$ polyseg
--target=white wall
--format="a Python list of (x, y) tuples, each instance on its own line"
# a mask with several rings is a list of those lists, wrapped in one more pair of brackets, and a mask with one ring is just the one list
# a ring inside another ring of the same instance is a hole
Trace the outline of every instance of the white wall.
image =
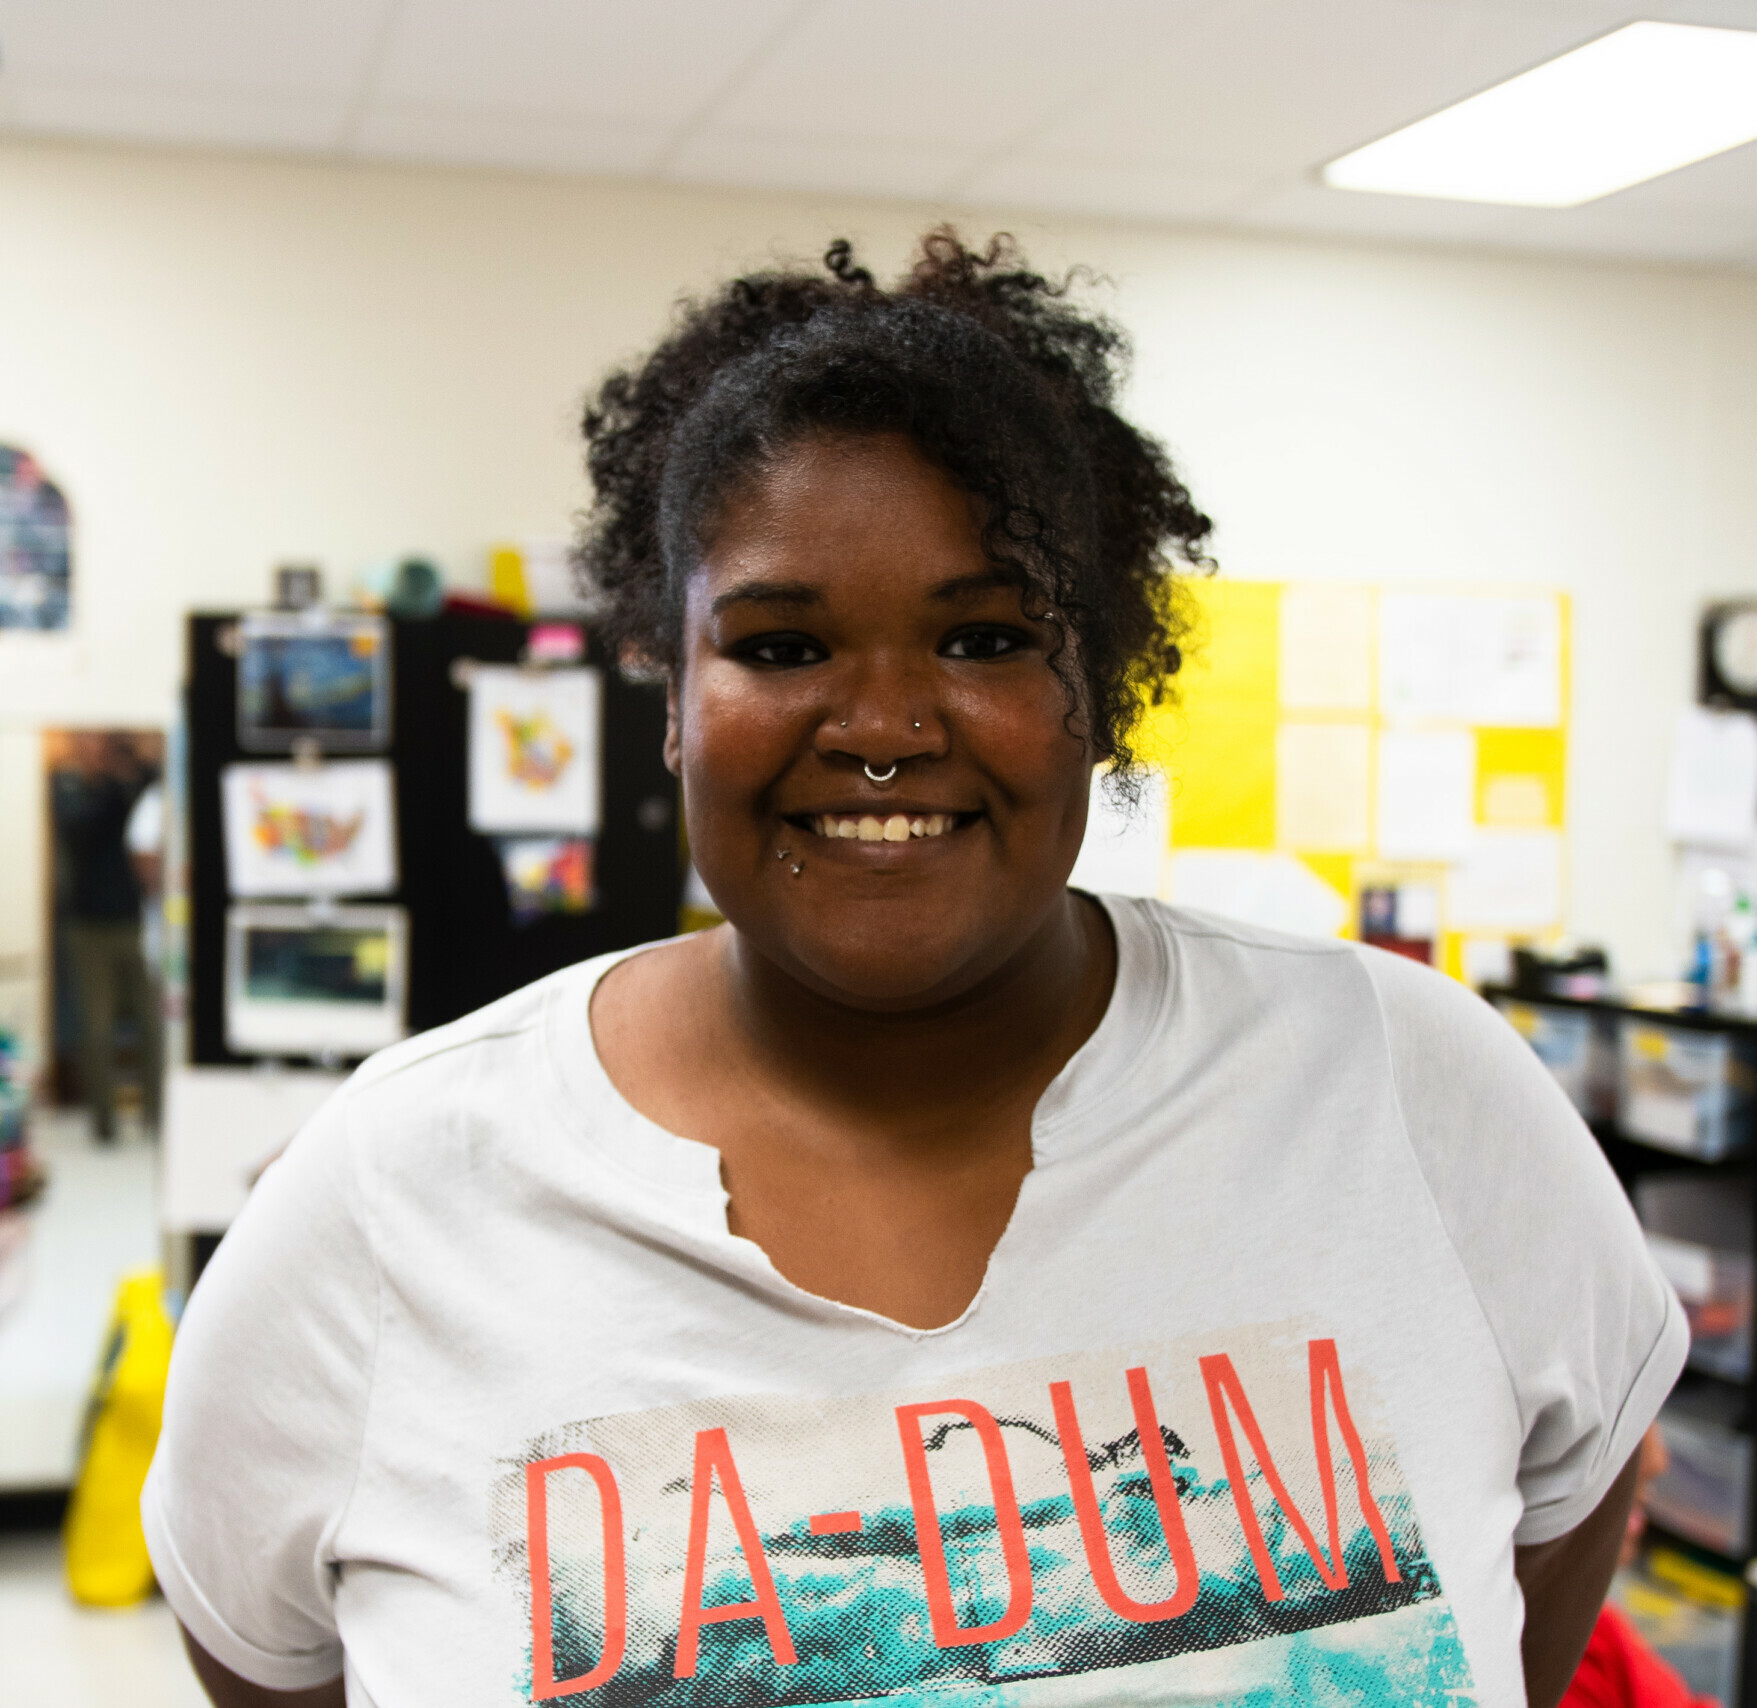
[[(864, 239), (881, 268), (895, 265), (936, 210), (457, 172), (348, 167), (61, 146), (0, 144), (0, 438), (35, 450), (77, 507), (77, 629), (69, 640), (0, 635), (0, 955), (35, 945), (38, 900), (29, 731), (53, 722), (161, 723), (171, 716), (184, 610), (260, 599), (273, 561), (316, 557), (339, 580), (388, 555), (423, 550), (471, 580), (491, 539), (561, 529), (583, 496), (572, 420), (591, 378), (656, 334), (677, 291), (774, 253), (813, 253), (838, 232)], [(1225, 569), (1243, 576), (1530, 582), (1575, 594), (1572, 929), (1610, 944), (1628, 973), (1668, 970), (1671, 860), (1659, 829), (1667, 725), (1690, 692), (1693, 624), (1703, 595), (1757, 589), (1757, 280), (1675, 271), (1335, 245), (1001, 216), (966, 215), (968, 229), (1008, 222), (1042, 264), (1091, 261), (1117, 280), (1116, 311), (1137, 337), (1136, 414), (1173, 443), (1200, 498), (1218, 518)]]

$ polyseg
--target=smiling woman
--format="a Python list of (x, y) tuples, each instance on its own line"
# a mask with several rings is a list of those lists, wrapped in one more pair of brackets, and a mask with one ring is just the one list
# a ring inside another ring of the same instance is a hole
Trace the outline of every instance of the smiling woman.
[(998, 243), (977, 255), (941, 231), (894, 291), (832, 247), (826, 270), (742, 278), (693, 307), (644, 365), (608, 379), (585, 421), (598, 502), (584, 554), (607, 629), (668, 684), (667, 761), (681, 778), (691, 848), (724, 926), (577, 967), (370, 1062), (271, 1168), (199, 1285), (181, 1330), (144, 1517), (156, 1567), (216, 1703), (341, 1702), (419, 1708), (574, 1699), (583, 1704), (1060, 1703), (1554, 1704), (1581, 1649), (1618, 1550), (1634, 1449), (1683, 1359), (1683, 1320), (1590, 1136), (1527, 1048), (1474, 996), (1406, 960), (1069, 889), (1096, 763), (1128, 775), (1130, 721), (1179, 663), (1178, 566), (1199, 566), (1208, 526), (1161, 451), (1113, 408), (1122, 340)]

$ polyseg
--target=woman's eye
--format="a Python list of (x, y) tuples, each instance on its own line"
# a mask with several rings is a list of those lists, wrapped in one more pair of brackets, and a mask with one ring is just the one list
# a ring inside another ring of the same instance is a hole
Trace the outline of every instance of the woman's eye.
[(827, 657), (826, 651), (818, 642), (805, 635), (782, 634), (757, 636), (740, 643), (736, 649), (737, 657), (771, 667), (790, 668), (820, 662)]
[(980, 660), (997, 658), (1017, 651), (1029, 644), (1029, 637), (1016, 630), (1002, 627), (984, 627), (962, 630), (950, 637), (941, 648), (942, 654), (949, 657)]

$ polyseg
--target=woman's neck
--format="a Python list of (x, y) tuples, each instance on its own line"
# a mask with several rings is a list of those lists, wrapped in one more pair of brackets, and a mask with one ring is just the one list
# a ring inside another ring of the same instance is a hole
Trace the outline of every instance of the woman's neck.
[(1097, 903), (1070, 890), (1018, 952), (967, 991), (924, 1008), (892, 1013), (855, 1008), (816, 991), (757, 951), (730, 926), (721, 934), (717, 956), (723, 1023), (762, 1076), (785, 1083), (794, 1096), (827, 1109), (842, 1109), (853, 1123), (901, 1132), (923, 1121), (943, 1133), (948, 1115), (1038, 1095), (1102, 1020), (1115, 979), (1116, 947), (1108, 917)]

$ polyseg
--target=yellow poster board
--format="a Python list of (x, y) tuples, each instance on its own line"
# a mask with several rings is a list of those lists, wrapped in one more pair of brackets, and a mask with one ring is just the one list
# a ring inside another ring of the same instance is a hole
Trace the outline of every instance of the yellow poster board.
[(1173, 705), (1149, 711), (1137, 735), (1140, 756), (1170, 779), (1171, 899), (1226, 910), (1226, 895), (1279, 896), (1305, 920), (1346, 935), (1358, 935), (1363, 891), (1393, 891), (1412, 915), (1425, 910), (1439, 965), (1457, 977), (1473, 971), (1473, 946), (1553, 939), (1562, 922), (1570, 611), (1565, 594), (1530, 590), (1213, 580), (1192, 584), (1200, 614)]

